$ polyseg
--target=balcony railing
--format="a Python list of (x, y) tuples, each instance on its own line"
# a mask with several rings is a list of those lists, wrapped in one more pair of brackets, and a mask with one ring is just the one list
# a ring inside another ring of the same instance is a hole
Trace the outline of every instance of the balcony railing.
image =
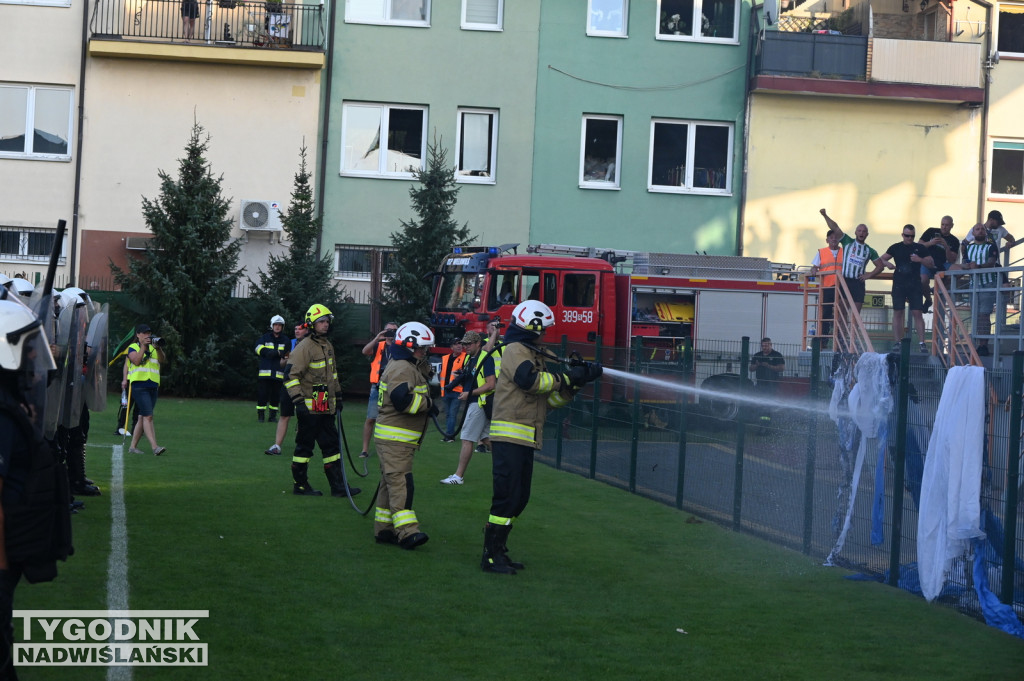
[(241, 48), (281, 48), (316, 51), (323, 50), (325, 37), (324, 4), (300, 4), (238, 0), (100, 0), (94, 7), (90, 28), (93, 39), (145, 41)]
[(864, 36), (766, 31), (763, 35), (757, 67), (757, 74), (820, 77), (853, 80), (864, 80), (867, 76), (867, 54), (868, 38)]

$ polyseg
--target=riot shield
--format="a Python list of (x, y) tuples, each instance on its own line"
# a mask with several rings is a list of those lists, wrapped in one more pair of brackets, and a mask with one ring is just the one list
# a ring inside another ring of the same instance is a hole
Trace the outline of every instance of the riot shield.
[[(83, 371), (88, 315), (84, 301), (82, 304), (66, 305), (61, 309), (58, 319), (58, 346), (65, 350), (67, 360), (64, 365), (64, 370), (60, 377), (64, 383), (64, 391), (61, 412), (57, 423), (66, 428), (78, 427), (83, 403)], [(66, 346), (63, 342), (66, 334)]]
[(45, 429), (47, 390), (47, 381), (51, 376), (55, 368), (48, 339), (44, 330), (45, 326), (25, 300), (15, 294), (0, 296), (6, 303), (19, 305), (23, 310), (22, 318), (25, 324), (22, 328), (10, 330), (7, 335), (8, 343), (21, 343), (21, 354), (19, 386), (21, 394), (20, 398), (27, 410), (29, 419), (37, 435), (43, 434)]
[(107, 373), (109, 345), (108, 325), (109, 321), (108, 304), (103, 304), (90, 321), (88, 329), (83, 391), (86, 406), (93, 412), (103, 411), (106, 407), (107, 397)]
[[(43, 428), (43, 436), (51, 441), (56, 435), (56, 429), (59, 422), (65, 389), (65, 379), (67, 356), (67, 329), (62, 334), (60, 320), (54, 305), (53, 297), (48, 294), (40, 296), (38, 300), (32, 302), (32, 306), (42, 320), (49, 346), (56, 368), (50, 373), (46, 387), (45, 410)], [(63, 334), (64, 340), (60, 340)]]

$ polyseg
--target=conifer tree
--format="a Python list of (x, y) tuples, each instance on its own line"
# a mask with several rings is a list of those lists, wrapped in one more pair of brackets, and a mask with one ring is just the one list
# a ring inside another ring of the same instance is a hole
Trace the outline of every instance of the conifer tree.
[(391, 241), (396, 250), (393, 270), (385, 283), (381, 303), (387, 319), (428, 322), (432, 291), (429, 275), (435, 271), (444, 256), (456, 246), (472, 243), (468, 223), (460, 227), (452, 217), (459, 189), (454, 179), (454, 168), (447, 164), (447, 152), (436, 139), (428, 148), (428, 161), (426, 169), (415, 171), (414, 176), (418, 183), (410, 188), (410, 197), (418, 219), (401, 222), (401, 231), (391, 233)]
[(241, 275), (238, 263), (241, 244), (230, 238), (232, 221), (228, 214), (231, 202), (221, 194), (222, 176), (215, 177), (205, 156), (210, 138), (198, 121), (193, 126), (184, 156), (178, 162), (178, 178), (159, 169), (160, 195), (154, 200), (142, 197), (142, 210), (145, 222), (152, 233), (143, 257), (130, 260), (128, 272), (111, 263), (114, 280), (139, 303), (142, 316), (164, 340), (169, 366), (162, 369), (161, 383), (184, 395), (207, 394), (216, 387), (223, 368), (223, 348), (231, 346), (232, 294)]

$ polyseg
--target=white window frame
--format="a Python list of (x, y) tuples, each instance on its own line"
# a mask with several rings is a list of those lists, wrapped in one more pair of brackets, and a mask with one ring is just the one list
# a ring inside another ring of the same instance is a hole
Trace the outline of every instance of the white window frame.
[(1024, 10), (1024, 4), (1011, 2), (999, 2), (994, 8), (995, 23), (996, 23), (993, 40), (999, 55), (1019, 57), (1024, 57), (1024, 51), (1020, 52), (1016, 52), (1007, 50), (999, 50), (998, 40), (1000, 29), (999, 23), (1000, 19), (1000, 9), (1004, 7), (1013, 7), (1017, 10)]
[[(373, 263), (367, 271), (340, 270), (342, 251), (360, 251), (371, 255), (375, 251), (382, 253), (392, 253), (391, 258), (394, 258), (395, 248), (391, 246), (372, 246), (349, 244), (334, 244), (333, 265), (334, 278), (355, 281), (370, 281), (372, 274)], [(382, 276), (386, 279), (391, 275), (387, 270), (382, 268)]]
[(661, 33), (662, 0), (658, 0), (658, 6), (655, 15), (655, 36), (657, 40), (711, 43), (739, 45), (739, 31), (741, 6), (739, 0), (733, 0), (734, 6), (733, 36), (728, 38), (701, 35), (700, 31), (703, 2), (712, 2), (712, 0), (693, 0), (693, 14), (691, 18), (691, 33), (687, 35), (669, 35)]
[[(457, 183), (476, 184), (496, 184), (496, 171), (499, 113), (497, 109), (470, 108), (460, 107), (457, 111), (457, 124), (455, 158), (455, 179)], [(461, 175), (461, 166), (463, 134), (462, 133), (464, 114), (477, 114), (488, 115), (492, 116), (491, 129), (489, 165), (490, 163), (490, 176), (475, 176)]]
[[(422, 111), (422, 126), (419, 170), (424, 170), (427, 151), (428, 107), (420, 105), (365, 102), (343, 102), (341, 137), (340, 172), (342, 176), (379, 178), (388, 179), (411, 179), (415, 176), (413, 171), (387, 170), (387, 133), (391, 110), (398, 109)], [(378, 127), (379, 159), (377, 171), (345, 169), (345, 162), (349, 112), (355, 108), (375, 108), (380, 110), (379, 129)]]
[(45, 6), (64, 7), (71, 7), (71, 0), (0, 0), (0, 4), (25, 5)]
[(26, 136), (26, 145), (32, 145), (34, 140), (36, 95), (38, 91), (44, 90), (48, 91), (65, 92), (68, 98), (68, 117), (65, 138), (67, 142), (67, 153), (61, 154), (39, 153), (32, 151), (13, 152), (9, 151), (0, 151), (0, 158), (41, 160), (70, 162), (73, 145), (73, 127), (75, 110), (73, 96), (74, 89), (70, 87), (16, 83), (0, 83), (0, 88), (27, 90), (24, 124), (24, 132)]
[(586, 35), (593, 37), (603, 37), (628, 38), (629, 12), (629, 0), (621, 0), (623, 17), (622, 18), (622, 27), (621, 31), (610, 31), (600, 30), (592, 27), (591, 20), (593, 13), (592, 4), (593, 0), (588, 0), (587, 11), (587, 17), (586, 21), (587, 25)]
[(493, 0), (497, 6), (497, 24), (487, 24), (467, 21), (467, 5), (474, 0), (462, 0), (461, 27), (464, 30), (491, 31), (503, 31), (503, 8), (504, 0)]
[[(29, 254), (28, 249), (30, 234), (42, 234), (56, 236), (56, 230), (50, 230), (43, 228), (31, 228), (8, 225), (0, 225), (0, 232), (18, 232), (18, 253), (9, 253), (0, 251), (0, 262), (13, 263), (31, 263), (36, 264), (49, 262), (50, 250), (40, 254)], [(61, 248), (58, 260), (59, 265), (66, 265), (66, 257), (67, 233), (61, 242)]]
[[(621, 188), (620, 183), (621, 170), (622, 148), (623, 116), (619, 115), (608, 115), (584, 114), (582, 118), (579, 169), (579, 187), (587, 189), (617, 190)], [(609, 181), (585, 180), (585, 167), (587, 132), (587, 123), (592, 120), (614, 121), (617, 123), (614, 177)]]
[(391, 17), (394, 0), (374, 0), (381, 5), (381, 14), (380, 18), (354, 18), (350, 17), (350, 5), (359, 0), (345, 0), (345, 23), (401, 26), (424, 27), (430, 27), (431, 13), (431, 0), (425, 0), (426, 16), (424, 20), (416, 21), (393, 19)]
[[(735, 135), (735, 125), (730, 122), (674, 119), (670, 118), (653, 118), (651, 121), (650, 134), (647, 183), (649, 192), (732, 196), (731, 185), (732, 181)], [(684, 184), (679, 186), (661, 185), (653, 185), (653, 168), (655, 129), (658, 124), (688, 125), (689, 129), (687, 134), (686, 173)], [(695, 168), (696, 134), (696, 126), (721, 127), (728, 129), (728, 140), (726, 154), (727, 163), (725, 171), (725, 188), (693, 187), (693, 177)]]
[[(1024, 186), (1018, 187), (1022, 192), (1016, 194), (996, 192), (992, 191), (993, 171), (995, 160), (996, 145), (1001, 143), (1013, 145), (1015, 147), (1020, 147), (1012, 150), (1024, 152), (1024, 139), (1018, 138), (991, 138), (990, 142), (988, 166), (988, 174), (986, 184), (986, 190), (989, 198), (998, 199), (1005, 199), (1019, 201), (1024, 199)], [(1021, 183), (1024, 185), (1024, 161), (1022, 161)]]

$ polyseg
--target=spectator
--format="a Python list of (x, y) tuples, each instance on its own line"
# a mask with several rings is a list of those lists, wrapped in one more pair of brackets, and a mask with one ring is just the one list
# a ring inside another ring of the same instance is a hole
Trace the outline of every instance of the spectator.
[(834, 309), (836, 276), (840, 272), (843, 258), (843, 252), (839, 244), (841, 232), (836, 232), (831, 229), (826, 233), (827, 246), (817, 251), (812, 261), (810, 275), (822, 274), (821, 285), (822, 302), (821, 333), (827, 338), (831, 336), (834, 317)]
[[(288, 428), (289, 422), (295, 411), (294, 405), (289, 397), (286, 389), (283, 384), (280, 389), (281, 395), (279, 400), (280, 406), (280, 419), (277, 425), (274, 444), (263, 453), (267, 455), (279, 455), (283, 452), (281, 448)], [(305, 324), (299, 324), (294, 327), (294, 337), (290, 343), (290, 350), (281, 360), (284, 375), (288, 374), (288, 359), (298, 343), (308, 334), (308, 329)]]
[(378, 412), (378, 384), (381, 376), (390, 358), (390, 353), (398, 326), (397, 322), (390, 321), (386, 323), (385, 328), (366, 344), (362, 350), (363, 355), (371, 358), (370, 389), (367, 407), (367, 414), (363, 429), (362, 446), (360, 458), (367, 458), (370, 442), (374, 429)]
[(457, 425), (457, 419), (460, 405), (459, 398), (464, 389), (459, 380), (466, 357), (461, 340), (452, 343), (451, 352), (442, 357), (439, 379), (440, 393), (445, 406), (446, 418), (446, 427), (445, 436), (442, 441), (446, 443), (455, 442), (454, 436)]
[(954, 223), (952, 217), (947, 215), (941, 219), (939, 228), (929, 228), (921, 236), (920, 243), (926, 247), (935, 264), (934, 269), (922, 266), (921, 271), (922, 292), (924, 299), (923, 311), (928, 312), (932, 303), (930, 283), (937, 271), (946, 271), (957, 267), (956, 262), (961, 241), (951, 233)]
[(140, 437), (144, 433), (152, 448), (153, 454), (159, 456), (166, 452), (166, 447), (158, 446), (155, 433), (154, 416), (155, 405), (158, 398), (161, 365), (167, 362), (162, 345), (162, 339), (153, 336), (150, 326), (143, 323), (136, 326), (136, 342), (130, 345), (128, 351), (128, 379), (130, 386), (130, 399), (135, 401), (139, 416), (139, 422), (133, 432), (129, 453), (136, 454), (143, 453), (137, 447)]
[(773, 349), (772, 342), (768, 336), (761, 339), (761, 350), (753, 355), (750, 362), (749, 371), (755, 372), (757, 392), (765, 403), (765, 409), (760, 418), (762, 426), (770, 426), (772, 409), (771, 404), (777, 394), (780, 383), (781, 376), (785, 369), (785, 360), (781, 353)]
[[(1005, 229), (1005, 222), (1000, 211), (994, 210), (989, 212), (985, 223), (983, 223), (987, 232), (987, 237), (993, 241), (997, 248), (998, 252), (1007, 251), (1018, 243), (1016, 239)], [(974, 241), (974, 228), (962, 239), (966, 243)], [(1002, 241), (1007, 241), (1004, 247)]]
[(183, 39), (187, 42), (193, 38), (195, 22), (199, 12), (198, 0), (182, 0), (180, 7), (180, 13), (182, 18), (183, 34)]
[[(991, 237), (985, 223), (977, 223), (972, 230), (972, 240), (964, 242), (962, 246), (963, 258), (963, 269), (973, 270), (995, 268), (999, 266), (999, 258), (996, 243)], [(981, 289), (973, 300), (975, 312), (975, 324), (974, 337), (987, 336), (991, 333), (991, 324), (990, 315), (996, 303), (999, 278), (994, 272), (973, 274), (972, 289)], [(990, 355), (989, 338), (977, 338), (977, 353), (981, 356)]]
[(877, 266), (880, 262), (878, 253), (865, 243), (869, 232), (868, 227), (864, 223), (857, 225), (855, 232), (856, 239), (847, 236), (836, 222), (827, 215), (826, 209), (822, 208), (820, 211), (831, 231), (839, 234), (839, 244), (843, 252), (842, 269), (844, 280), (859, 313), (862, 308), (866, 290), (865, 281), (875, 275), (865, 273), (868, 261)]
[(255, 347), (255, 351), (259, 358), (258, 374), (257, 409), (258, 422), (263, 423), (269, 409), (269, 422), (276, 422), (279, 409), (279, 403), (284, 379), (283, 360), (287, 353), (288, 339), (283, 335), (284, 317), (275, 314), (270, 321), (270, 329), (261, 336)]
[(923, 315), (923, 299), (920, 280), (921, 265), (934, 268), (934, 262), (923, 245), (914, 241), (916, 231), (914, 225), (908, 224), (902, 228), (902, 241), (891, 245), (881, 257), (880, 263), (870, 275), (874, 276), (891, 261), (895, 267), (892, 286), (893, 328), (895, 342), (894, 351), (899, 350), (899, 344), (905, 333), (905, 308), (909, 307), (919, 339), (920, 352), (928, 352), (925, 337)]

